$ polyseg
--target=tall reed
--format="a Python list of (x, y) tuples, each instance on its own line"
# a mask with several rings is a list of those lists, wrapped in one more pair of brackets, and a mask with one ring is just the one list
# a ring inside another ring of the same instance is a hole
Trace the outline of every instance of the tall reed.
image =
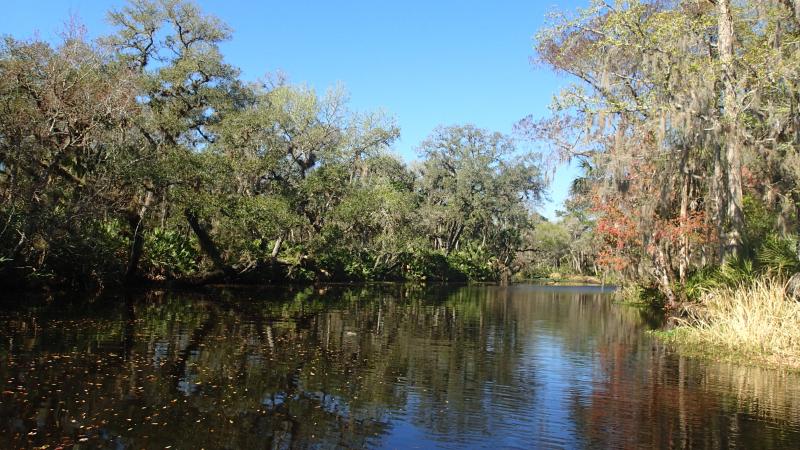
[(731, 287), (716, 288), (704, 293), (699, 303), (686, 308), (687, 314), (673, 334), (676, 342), (695, 346), (708, 352), (722, 351), (721, 357), (729, 356), (738, 359), (752, 358), (754, 362), (800, 369), (800, 302), (788, 299), (785, 294), (785, 284), (778, 279), (765, 277)]

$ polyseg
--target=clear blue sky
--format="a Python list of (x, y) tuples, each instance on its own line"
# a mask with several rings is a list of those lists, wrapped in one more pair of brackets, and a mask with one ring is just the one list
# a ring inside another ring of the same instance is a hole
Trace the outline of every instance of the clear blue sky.
[[(473, 124), (480, 127), (508, 133), (515, 122), (527, 115), (545, 116), (552, 97), (568, 80), (557, 77), (546, 69), (531, 67), (532, 37), (542, 24), (546, 12), (552, 8), (573, 9), (588, 2), (579, 0), (560, 1), (512, 0), (480, 1), (456, 0), (347, 1), (280, 1), (200, 0), (198, 4), (208, 13), (218, 16), (234, 29), (233, 39), (223, 45), (223, 51), (229, 62), (241, 68), (244, 78), (254, 80), (277, 70), (284, 72), (292, 82), (306, 83), (320, 91), (338, 82), (342, 82), (351, 94), (351, 108), (361, 110), (383, 109), (396, 117), (403, 135), (395, 150), (407, 160), (415, 158), (415, 147), (439, 124)], [(38, 35), (45, 40), (53, 40), (71, 14), (76, 15), (93, 37), (109, 33), (111, 29), (104, 19), (108, 7), (121, 5), (123, 1), (70, 0), (6, 1), (0, 19), (0, 33), (22, 38)], [(551, 202), (542, 204), (541, 212), (552, 218), (575, 173), (574, 167), (557, 171), (550, 189)]]

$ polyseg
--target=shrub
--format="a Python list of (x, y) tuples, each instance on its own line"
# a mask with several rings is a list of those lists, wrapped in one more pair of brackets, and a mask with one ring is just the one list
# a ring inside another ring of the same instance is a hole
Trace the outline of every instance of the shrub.
[(777, 276), (781, 276), (800, 272), (800, 261), (798, 261), (796, 251), (796, 240), (792, 238), (785, 238), (772, 234), (767, 236), (756, 253), (756, 260), (761, 269), (761, 272)]
[(57, 281), (76, 286), (102, 285), (109, 280), (118, 279), (123, 272), (130, 241), (125, 237), (119, 222), (115, 220), (94, 220), (81, 224), (77, 224), (72, 228), (57, 228), (48, 235), (35, 235), (36, 246), (41, 253), (40, 269), (29, 274), (28, 278), (33, 281)]
[(461, 274), (471, 281), (484, 281), (495, 280), (499, 278), (498, 268), (493, 257), (481, 248), (476, 246), (467, 245), (462, 249), (453, 253), (447, 257), (448, 264), (452, 270)]
[(174, 277), (184, 274), (191, 274), (197, 270), (200, 258), (197, 247), (191, 239), (178, 231), (159, 228), (156, 228), (145, 234), (143, 264), (148, 272), (152, 275), (168, 277)]
[(765, 276), (784, 277), (800, 271), (800, 263), (795, 252), (796, 242), (794, 238), (782, 237), (770, 233), (763, 240), (759, 246), (747, 253), (753, 254), (754, 258), (740, 257), (734, 257), (717, 267), (712, 267), (701, 269), (690, 275), (685, 284), (677, 288), (688, 300), (699, 300), (703, 294), (713, 289), (742, 285), (755, 282), (759, 277)]
[(446, 256), (441, 252), (426, 249), (422, 249), (406, 254), (404, 258), (405, 260), (403, 275), (405, 279), (413, 281), (463, 281), (467, 279), (466, 275), (455, 270), (451, 267)]

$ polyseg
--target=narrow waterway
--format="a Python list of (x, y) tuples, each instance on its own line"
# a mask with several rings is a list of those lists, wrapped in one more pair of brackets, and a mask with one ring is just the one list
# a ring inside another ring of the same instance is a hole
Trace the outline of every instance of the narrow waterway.
[(467, 447), (523, 448), (797, 448), (800, 444), (800, 375), (685, 359), (646, 334), (660, 319), (640, 310), (616, 304), (599, 288), (559, 288), (518, 285), (509, 287), (376, 285), (280, 289), (221, 289), (202, 292), (151, 292), (95, 298), (4, 298), (0, 311), (0, 447), (149, 448), (197, 449), (228, 448), (382, 447), (389, 448)]

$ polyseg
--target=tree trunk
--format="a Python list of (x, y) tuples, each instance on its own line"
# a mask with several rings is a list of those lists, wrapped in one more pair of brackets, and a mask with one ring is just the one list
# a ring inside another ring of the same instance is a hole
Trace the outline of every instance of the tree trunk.
[(451, 253), (457, 246), (464, 228), (463, 224), (458, 224), (449, 234), (445, 250), (446, 255), (450, 255)]
[(740, 253), (742, 245), (742, 237), (744, 226), (744, 220), (742, 208), (743, 200), (741, 170), (740, 140), (737, 120), (738, 110), (737, 105), (734, 60), (734, 37), (733, 20), (730, 0), (718, 0), (718, 45), (720, 62), (722, 67), (722, 79), (724, 88), (723, 103), (723, 134), (725, 145), (725, 158), (727, 173), (727, 188), (726, 192), (727, 202), (726, 216), (727, 220), (727, 230), (725, 254), (726, 258)]
[(667, 265), (666, 257), (662, 247), (658, 244), (656, 251), (654, 262), (654, 272), (661, 291), (665, 296), (667, 301), (665, 305), (667, 309), (673, 310), (677, 308), (678, 304), (676, 296), (672, 288), (672, 284), (669, 274), (669, 268)]
[(223, 271), (227, 277), (235, 275), (233, 270), (225, 264), (220, 252), (207, 231), (202, 227), (196, 214), (188, 209), (184, 210), (184, 214), (191, 228), (197, 237), (202, 251), (210, 258), (216, 269)]
[(271, 259), (273, 260), (277, 259), (278, 254), (279, 255), (283, 241), (284, 241), (285, 233), (281, 233), (276, 240), (271, 253)]
[(146, 214), (152, 201), (153, 195), (152, 191), (148, 190), (138, 212), (131, 212), (128, 218), (128, 222), (132, 233), (132, 240), (131, 251), (128, 260), (124, 277), (124, 282), (127, 284), (133, 281), (137, 274), (139, 263), (143, 254), (144, 236), (144, 232), (143, 221)]
[(510, 269), (506, 267), (505, 267), (501, 270), (500, 281), (500, 285), (505, 286), (506, 286), (510, 283), (511, 275)]
[[(680, 224), (683, 228), (687, 225), (689, 218), (689, 199), (690, 177), (685, 163), (684, 162), (681, 173), (683, 180), (681, 191), (680, 218)], [(689, 266), (689, 247), (690, 243), (688, 233), (684, 232), (680, 238), (679, 257), (679, 281), (682, 285), (686, 280), (687, 270)]]
[(714, 150), (713, 173), (713, 177), (711, 181), (710, 192), (712, 200), (710, 205), (711, 209), (712, 220), (715, 226), (718, 241), (715, 247), (714, 254), (710, 255), (714, 263), (718, 263), (722, 258), (724, 254), (724, 249), (725, 227), (724, 228), (726, 206), (725, 193), (725, 176), (722, 158), (722, 150), (719, 146), (715, 146)]

